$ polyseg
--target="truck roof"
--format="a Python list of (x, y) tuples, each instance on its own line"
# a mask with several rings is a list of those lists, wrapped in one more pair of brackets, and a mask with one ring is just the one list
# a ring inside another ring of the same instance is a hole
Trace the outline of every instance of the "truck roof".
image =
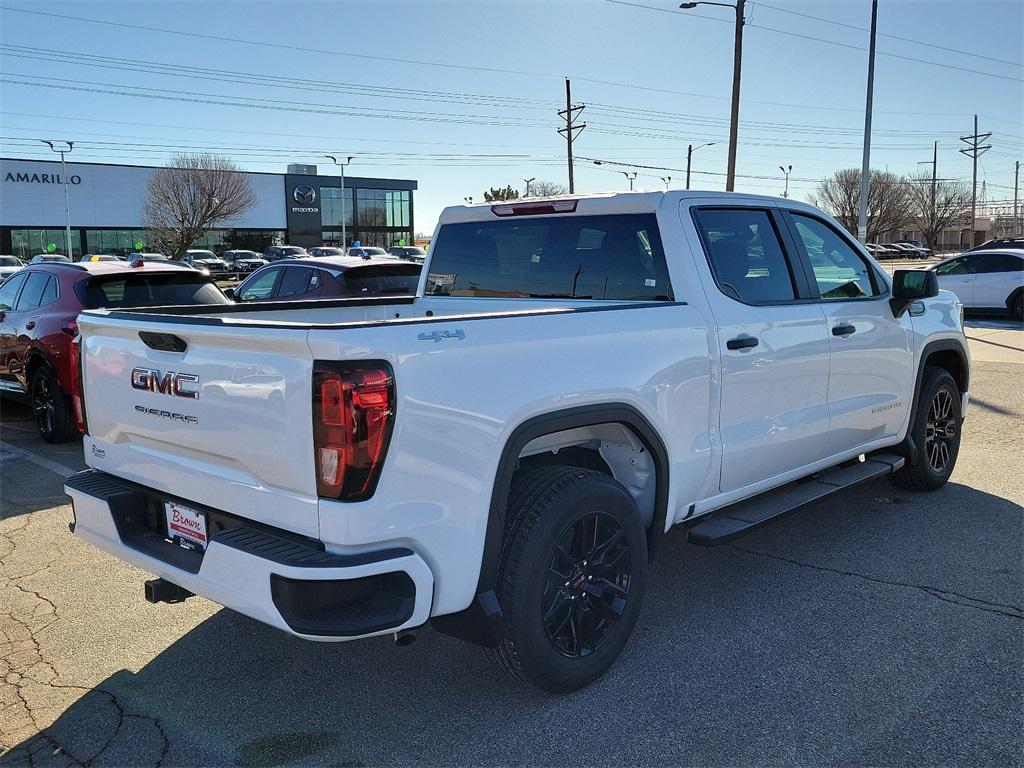
[[(670, 190), (662, 191), (611, 192), (565, 195), (537, 198), (528, 198), (499, 202), (449, 206), (443, 210), (439, 219), (440, 224), (500, 219), (517, 215), (600, 215), (634, 213), (651, 213), (666, 205), (675, 205), (684, 200), (697, 200), (722, 203), (743, 201), (760, 203), (773, 206), (783, 203), (789, 207), (816, 210), (806, 204), (789, 198), (740, 192), (731, 192), (700, 190)], [(576, 201), (574, 210), (559, 211), (550, 209), (554, 204)], [(509, 210), (503, 215), (494, 213), (494, 209)], [(536, 209), (536, 214), (530, 212), (531, 207)], [(513, 207), (522, 211), (513, 213)]]

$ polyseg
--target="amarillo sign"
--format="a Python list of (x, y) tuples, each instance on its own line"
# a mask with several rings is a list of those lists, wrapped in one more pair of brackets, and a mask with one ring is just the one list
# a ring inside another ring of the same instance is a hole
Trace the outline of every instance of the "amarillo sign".
[[(65, 183), (60, 174), (32, 173), (22, 173), (8, 172), (5, 177), (5, 182), (20, 183), (64, 184)], [(68, 179), (67, 183), (74, 185), (80, 184), (82, 180), (80, 176), (76, 175), (71, 175)]]

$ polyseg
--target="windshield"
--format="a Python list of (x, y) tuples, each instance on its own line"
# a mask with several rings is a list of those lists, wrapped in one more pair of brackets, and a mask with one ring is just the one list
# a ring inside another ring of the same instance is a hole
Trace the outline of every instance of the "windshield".
[(138, 274), (99, 276), (75, 287), (86, 309), (195, 304), (227, 304), (231, 301), (207, 278), (192, 271), (183, 271), (166, 274)]
[(21, 266), (21, 262), (15, 257), (11, 256), (0, 256), (0, 266), (7, 267), (17, 267)]
[(287, 255), (292, 255), (303, 254), (306, 252), (303, 248), (297, 247), (283, 247), (277, 250), (281, 253)]
[(187, 255), (194, 259), (215, 259), (216, 257), (214, 253), (210, 251), (189, 251)]

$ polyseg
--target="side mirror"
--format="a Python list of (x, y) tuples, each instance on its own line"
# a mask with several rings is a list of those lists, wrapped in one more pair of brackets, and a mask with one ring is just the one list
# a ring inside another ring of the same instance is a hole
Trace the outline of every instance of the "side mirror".
[(237, 300), (236, 294), (234, 288), (229, 287), (222, 289), (222, 291), (226, 297), (232, 300)]
[(932, 270), (895, 270), (893, 277), (892, 297), (889, 302), (895, 317), (900, 317), (910, 304), (917, 301), (937, 296), (939, 291), (936, 273)]

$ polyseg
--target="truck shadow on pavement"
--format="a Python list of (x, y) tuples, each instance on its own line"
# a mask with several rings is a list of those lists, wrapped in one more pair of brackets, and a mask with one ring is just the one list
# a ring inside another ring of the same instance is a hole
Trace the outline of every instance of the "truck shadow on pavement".
[(301, 641), (224, 609), (187, 633), (137, 672), (119, 671), (76, 700), (44, 733), (21, 743), (4, 757), (8, 764), (59, 765), (315, 765), (674, 764), (704, 765), (936, 763), (1019, 764), (1022, 744), (1020, 647), (1023, 634), (1020, 505), (954, 482), (938, 494), (905, 494), (884, 481), (870, 483), (715, 550), (691, 546), (679, 528), (669, 536), (650, 573), (643, 614), (631, 641), (610, 673), (589, 688), (561, 697), (518, 688), (492, 668), (479, 650), (425, 628), (412, 646), (395, 648), (389, 638), (331, 645)]

